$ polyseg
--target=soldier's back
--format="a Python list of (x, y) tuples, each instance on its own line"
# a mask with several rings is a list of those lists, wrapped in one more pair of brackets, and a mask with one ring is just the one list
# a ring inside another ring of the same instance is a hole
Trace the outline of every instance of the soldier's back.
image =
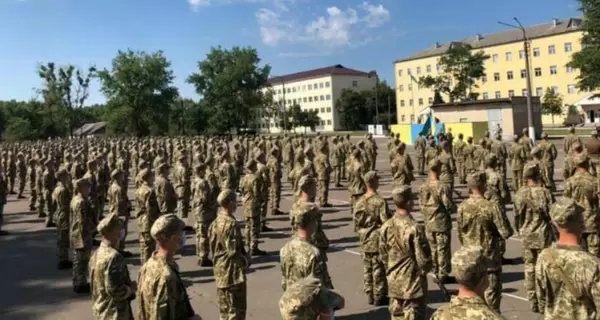
[(461, 297), (453, 296), (450, 303), (438, 309), (432, 316), (431, 320), (453, 320), (466, 319), (489, 320), (499, 320), (506, 319), (490, 307), (488, 305), (481, 297)]

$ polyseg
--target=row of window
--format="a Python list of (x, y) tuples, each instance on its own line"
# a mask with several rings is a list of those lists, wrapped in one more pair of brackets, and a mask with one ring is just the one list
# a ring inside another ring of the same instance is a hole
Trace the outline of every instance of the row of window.
[(327, 101), (331, 100), (331, 96), (332, 95), (328, 94), (327, 95), (313, 96), (294, 99), (280, 100), (279, 101), (283, 103), (284, 102), (285, 102), (287, 106), (292, 106), (293, 104), (302, 103), (323, 101)]
[[(260, 126), (262, 128), (269, 128), (267, 127), (275, 128), (279, 128), (279, 126), (277, 124), (273, 123), (261, 123)], [(319, 123), (320, 126), (328, 125), (332, 125), (332, 120), (320, 120)]]
[[(405, 115), (401, 115), (401, 122), (405, 122), (406, 121), (406, 117)], [(414, 115), (410, 115), (410, 121), (413, 122), (414, 122), (415, 118), (415, 116)]]
[[(549, 67), (549, 75), (558, 75), (558, 69), (556, 65), (554, 65)], [(534, 73), (535, 77), (540, 77), (543, 75), (542, 68), (534, 68)], [(510, 80), (514, 79), (514, 75), (513, 71), (507, 71), (506, 80)], [(500, 81), (501, 77), (499, 72), (493, 73), (494, 81)], [(522, 69), (520, 72), (520, 78), (526, 78), (526, 69)], [(575, 70), (571, 67), (566, 65), (566, 73), (571, 73)], [(487, 76), (485, 73), (481, 79), (483, 83), (487, 82)]]
[(299, 86), (301, 85), (283, 88), (285, 89), (278, 89), (276, 93), (281, 94), (284, 92), (281, 90), (285, 90), (286, 93), (288, 93), (303, 92), (308, 90), (328, 88), (330, 87), (330, 82), (328, 81), (324, 81), (326, 82), (322, 82), (311, 84)]

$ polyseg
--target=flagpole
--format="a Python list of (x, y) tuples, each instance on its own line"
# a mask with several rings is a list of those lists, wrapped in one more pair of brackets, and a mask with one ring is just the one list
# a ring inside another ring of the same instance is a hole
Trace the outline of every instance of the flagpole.
[(414, 91), (412, 83), (415, 82), (416, 82), (414, 76), (411, 74), (413, 73), (409, 71), (407, 72), (410, 77), (411, 83), (410, 89), (411, 91), (411, 99), (413, 102), (411, 108), (412, 106), (413, 121), (416, 121), (415, 105), (416, 103), (414, 100)]

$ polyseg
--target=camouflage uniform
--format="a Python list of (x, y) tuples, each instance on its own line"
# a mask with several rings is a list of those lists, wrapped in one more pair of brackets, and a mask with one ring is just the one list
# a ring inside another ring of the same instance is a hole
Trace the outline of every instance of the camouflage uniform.
[(523, 146), (518, 141), (518, 136), (515, 136), (515, 142), (510, 146), (508, 154), (510, 165), (512, 171), (512, 175), (513, 189), (516, 193), (522, 185), (522, 181), (523, 169), (525, 164), (527, 160), (527, 155), (525, 150)]
[(246, 169), (247, 171), (240, 184), (241, 185), (243, 200), (243, 208), (245, 220), (245, 243), (250, 252), (258, 251), (258, 241), (260, 236), (261, 226), (261, 198), (260, 194), (262, 189), (261, 185), (261, 181), (257, 174), (256, 161), (251, 160), (246, 163)]
[(419, 134), (415, 142), (415, 148), (417, 163), (417, 170), (420, 175), (424, 175), (425, 173), (425, 158), (426, 142), (422, 135), (420, 134)]
[(466, 157), (464, 151), (466, 144), (463, 140), (463, 135), (459, 134), (458, 140), (456, 142), (453, 146), (454, 158), (456, 161), (456, 169), (458, 177), (459, 183), (463, 184), (466, 183), (466, 170), (465, 163)]
[(173, 185), (168, 178), (168, 165), (162, 162), (157, 168), (155, 173), (156, 175), (156, 179), (153, 187), (155, 192), (159, 210), (161, 214), (165, 214), (174, 213), (177, 208), (177, 196)]
[(142, 177), (146, 177), (138, 188), (135, 193), (135, 216), (138, 223), (140, 247), (140, 260), (142, 265), (151, 257), (153, 252), (154, 252), (156, 243), (150, 234), (150, 230), (155, 221), (160, 215), (156, 194), (147, 181), (152, 178), (152, 173), (148, 172), (148, 169), (144, 169), (138, 174)]
[(30, 195), (29, 204), (29, 209), (34, 212), (36, 208), (36, 204), (38, 200), (38, 195), (37, 191), (38, 191), (36, 184), (36, 176), (37, 160), (35, 159), (30, 159), (27, 173), (29, 184)]
[(554, 179), (554, 171), (555, 167), (554, 163), (557, 157), (557, 150), (554, 144), (548, 140), (548, 135), (544, 132), (542, 135), (542, 139), (538, 145), (543, 150), (542, 165), (541, 169), (545, 172), (544, 176), (546, 177), (547, 181), (547, 187), (552, 190), (556, 190)]
[[(319, 249), (310, 243), (309, 239), (301, 238), (297, 236), (293, 236), (280, 250), (280, 260), (282, 275), (282, 287), (284, 291), (294, 283), (308, 276), (313, 276), (318, 279), (320, 279), (325, 287), (329, 288), (333, 287), (326, 268), (326, 263), (323, 259)], [(306, 213), (299, 219), (316, 219), (308, 217)]]
[(174, 181), (177, 205), (177, 215), (182, 219), (187, 219), (189, 214), (190, 208), (191, 184), (191, 174), (190, 169), (187, 163), (187, 159), (185, 155), (179, 155), (178, 162), (175, 168)]
[(269, 171), (270, 186), (269, 203), (270, 210), (272, 214), (279, 214), (280, 212), (279, 208), (281, 199), (281, 178), (282, 174), (281, 163), (276, 157), (277, 153), (277, 149), (272, 149), (271, 154), (267, 163), (267, 167)]
[[(350, 213), (353, 217), (353, 211), (354, 205), (366, 191), (365, 182), (364, 184), (363, 175), (367, 169), (359, 159), (353, 159), (350, 163), (348, 170), (348, 179), (349, 181), (348, 186), (348, 190), (350, 194)], [(354, 150), (352, 154), (356, 157), (360, 156), (360, 150)], [(356, 225), (355, 228), (356, 231)]]
[(56, 221), (57, 237), (58, 267), (60, 269), (65, 269), (71, 266), (69, 259), (69, 250), (70, 238), (69, 234), (70, 224), (70, 214), (71, 190), (64, 184), (68, 183), (68, 174), (63, 168), (56, 173), (56, 178), (58, 181), (57, 185), (53, 191), (52, 196), (52, 200), (54, 203)]
[(195, 218), (196, 226), (195, 225), (196, 237), (196, 248), (198, 261), (201, 263), (208, 264), (209, 245), (208, 238), (208, 229), (215, 217), (212, 210), (209, 206), (211, 201), (211, 189), (209, 183), (204, 179), (206, 166), (202, 164), (195, 167), (195, 178), (193, 182), (192, 211)]
[[(128, 227), (130, 216), (131, 204), (128, 198), (126, 189), (122, 186), (124, 177), (124, 173), (119, 169), (115, 169), (111, 174), (112, 182), (107, 192), (108, 204), (108, 213), (123, 219), (123, 229), (126, 237), (128, 232)], [(121, 239), (119, 250), (123, 251), (125, 247), (125, 238)]]
[(279, 307), (282, 320), (294, 320), (317, 319), (324, 314), (332, 314), (334, 310), (341, 308), (344, 303), (344, 299), (339, 292), (325, 287), (319, 279), (309, 276), (294, 283), (285, 291), (279, 301)]
[(405, 150), (406, 146), (404, 143), (401, 143), (396, 147), (395, 156), (391, 163), (392, 179), (392, 183), (395, 188), (400, 187), (404, 185), (410, 185), (411, 182), (415, 180), (413, 173), (414, 168), (413, 167), (411, 159), (409, 155), (405, 154)]
[(19, 184), (18, 185), (18, 193), (17, 198), (20, 199), (24, 198), (23, 195), (27, 182), (27, 165), (24, 159), (24, 155), (20, 152), (17, 156), (18, 159), (16, 165), (16, 171), (17, 169), (16, 176), (17, 174)]
[(53, 164), (51, 160), (47, 160), (45, 163), (46, 168), (43, 172), (42, 176), (43, 188), (43, 205), (47, 213), (46, 218), (46, 226), (49, 227), (55, 223), (54, 218), (54, 210), (52, 198), (52, 193), (56, 185), (56, 180), (54, 174), (55, 174)]
[(70, 202), (70, 246), (73, 251), (73, 287), (75, 292), (80, 293), (84, 293), (89, 292), (89, 286), (87, 278), (88, 274), (88, 265), (92, 249), (93, 235), (96, 223), (94, 213), (91, 209), (87, 194), (82, 194), (83, 190), (89, 190), (89, 181), (86, 179), (80, 179), (75, 181), (74, 185), (77, 192)]
[(329, 189), (330, 175), (332, 169), (329, 162), (328, 149), (327, 144), (323, 143), (315, 159), (315, 167), (317, 182), (317, 201), (320, 207), (326, 207), (331, 205), (328, 202)]

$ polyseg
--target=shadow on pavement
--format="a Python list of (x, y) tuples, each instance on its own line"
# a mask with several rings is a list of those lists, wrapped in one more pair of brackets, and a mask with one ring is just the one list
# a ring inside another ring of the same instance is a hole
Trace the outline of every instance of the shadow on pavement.
[(524, 280), (524, 273), (522, 272), (503, 272), (501, 276), (501, 280), (503, 284), (514, 282), (516, 282)]
[(337, 244), (335, 245), (351, 243), (354, 244), (359, 240), (358, 236), (351, 236), (349, 237), (343, 237), (335, 239), (331, 239), (330, 242), (330, 244)]
[(382, 307), (375, 310), (371, 310), (358, 314), (340, 316), (336, 316), (335, 319), (344, 320), (386, 320), (390, 318), (388, 309), (386, 307)]

